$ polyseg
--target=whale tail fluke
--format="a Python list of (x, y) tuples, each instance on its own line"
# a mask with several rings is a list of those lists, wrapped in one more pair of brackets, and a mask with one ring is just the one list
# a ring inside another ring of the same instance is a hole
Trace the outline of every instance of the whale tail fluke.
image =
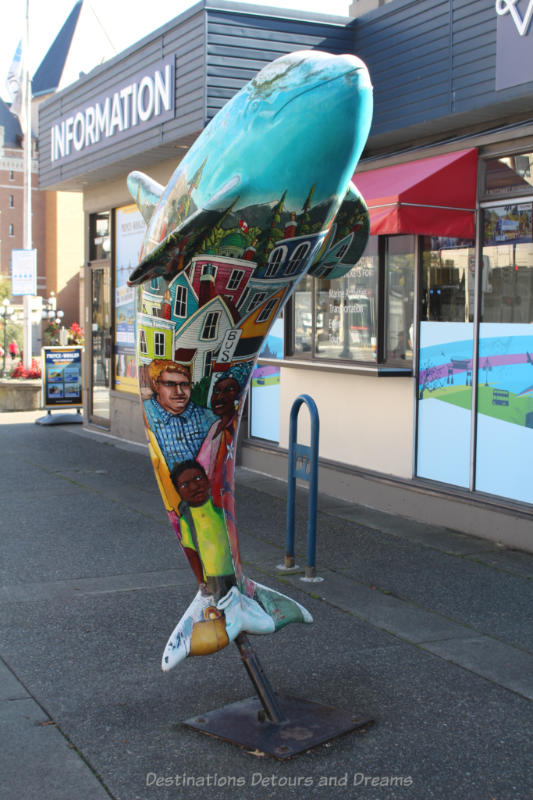
[(224, 648), (242, 632), (250, 634), (265, 634), (272, 633), (292, 622), (312, 622), (312, 616), (302, 605), (283, 594), (254, 581), (243, 579), (243, 583), (246, 587), (246, 593), (241, 593), (235, 585), (218, 602), (212, 594), (203, 594), (201, 588), (187, 609), (169, 638), (162, 657), (162, 668), (166, 673), (188, 656), (205, 655), (216, 652)]
[(293, 622), (300, 622), (311, 623), (313, 620), (312, 616), (301, 604), (287, 596), (279, 592), (254, 581), (253, 583), (254, 589), (253, 597), (265, 610), (274, 622), (276, 631)]

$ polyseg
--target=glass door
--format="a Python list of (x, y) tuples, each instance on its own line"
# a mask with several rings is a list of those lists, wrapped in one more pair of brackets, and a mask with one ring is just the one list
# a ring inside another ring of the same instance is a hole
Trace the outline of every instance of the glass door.
[(109, 262), (91, 263), (91, 374), (90, 399), (90, 421), (109, 428), (110, 420), (111, 360), (112, 351), (111, 309), (111, 295), (110, 266)]

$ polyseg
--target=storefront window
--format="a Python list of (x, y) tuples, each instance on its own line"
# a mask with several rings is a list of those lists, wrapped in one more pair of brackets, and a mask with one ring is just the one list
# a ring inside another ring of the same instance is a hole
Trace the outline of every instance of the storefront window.
[(475, 288), (475, 241), (440, 237), (423, 237), (422, 244), (421, 321), (448, 322), (466, 322), (473, 321)]
[[(414, 286), (416, 254), (416, 236), (371, 236), (363, 254), (354, 267), (341, 278), (304, 278), (298, 285), (293, 297), (293, 316), (292, 347), (287, 354), (301, 358), (381, 364), (410, 369), (413, 354)], [(383, 313), (379, 316), (380, 296)]]
[(411, 235), (402, 235), (386, 237), (385, 262), (385, 347), (384, 360), (397, 361), (412, 360), (413, 336), (415, 256), (416, 237)]
[(505, 194), (530, 192), (533, 185), (533, 153), (524, 153), (493, 159), (486, 160), (486, 194), (491, 195), (506, 193)]
[(377, 326), (377, 297), (378, 263), (377, 238), (372, 236), (364, 254), (355, 267), (342, 278), (330, 280), (320, 279), (315, 280), (316, 303), (315, 308), (315, 357), (320, 358), (376, 362)]
[(483, 265), (482, 288), (482, 322), (533, 323), (533, 269), (532, 214), (533, 206), (530, 202), (512, 205), (498, 206), (485, 209), (483, 213)]
[(529, 503), (533, 503), (533, 488), (530, 464), (533, 445), (533, 267), (533, 203), (494, 206), (483, 210), (483, 267), (481, 293), (481, 323), (479, 327), (479, 351), (477, 404), (476, 489), (482, 491)]

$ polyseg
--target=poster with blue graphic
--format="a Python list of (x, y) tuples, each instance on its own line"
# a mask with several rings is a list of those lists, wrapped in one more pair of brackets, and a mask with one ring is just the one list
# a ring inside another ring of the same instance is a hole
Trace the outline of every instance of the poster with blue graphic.
[(417, 476), (463, 487), (469, 486), (472, 400), (473, 325), (469, 323), (423, 322), (420, 327), (420, 340), (418, 406)]
[[(531, 454), (533, 450), (533, 330), (531, 324), (480, 323), (478, 364), (473, 364), (473, 325), (468, 323), (423, 322), (420, 327), (420, 344), (418, 398), (417, 476), (466, 488), (470, 487), (470, 473), (474, 467), (475, 490), (527, 503), (533, 503), (533, 483), (531, 479)], [(473, 389), (473, 375), (477, 368), (475, 459), (473, 464)]]
[(533, 450), (533, 330), (531, 324), (481, 323), (480, 328), (479, 363), (477, 406), (476, 490), (482, 491), (533, 504), (533, 482), (531, 476), (531, 454)]
[(82, 381), (82, 358), (83, 348), (78, 346), (68, 346), (64, 347), (43, 347), (43, 406), (46, 410), (59, 407), (83, 408)]
[(250, 393), (250, 433), (252, 437), (279, 443), (280, 415), (280, 385), (281, 371), (279, 366), (261, 363), (261, 359), (282, 359), (284, 354), (284, 326), (283, 315), (273, 324), (266, 338), (257, 363), (253, 370)]

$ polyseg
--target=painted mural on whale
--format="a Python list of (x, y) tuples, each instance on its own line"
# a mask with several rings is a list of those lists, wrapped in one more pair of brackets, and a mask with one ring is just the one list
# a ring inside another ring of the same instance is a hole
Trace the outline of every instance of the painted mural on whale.
[(298, 602), (245, 576), (241, 565), (234, 498), (234, 467), (238, 427), (253, 368), (265, 338), (302, 275), (337, 278), (350, 270), (360, 257), (368, 240), (369, 220), (366, 205), (351, 180), (368, 135), (372, 113), (372, 89), (366, 65), (355, 56), (303, 51), (285, 55), (265, 67), (219, 111), (178, 165), (166, 188), (137, 171), (128, 176), (128, 187), (146, 221), (147, 233), (129, 283), (138, 287), (136, 320), (140, 389), (151, 458), (165, 506), (184, 553), (198, 581), (198, 591), (172, 633), (163, 654), (162, 667), (166, 672), (187, 656), (217, 652), (241, 633), (269, 634), (292, 622), (312, 622), (311, 615)]

